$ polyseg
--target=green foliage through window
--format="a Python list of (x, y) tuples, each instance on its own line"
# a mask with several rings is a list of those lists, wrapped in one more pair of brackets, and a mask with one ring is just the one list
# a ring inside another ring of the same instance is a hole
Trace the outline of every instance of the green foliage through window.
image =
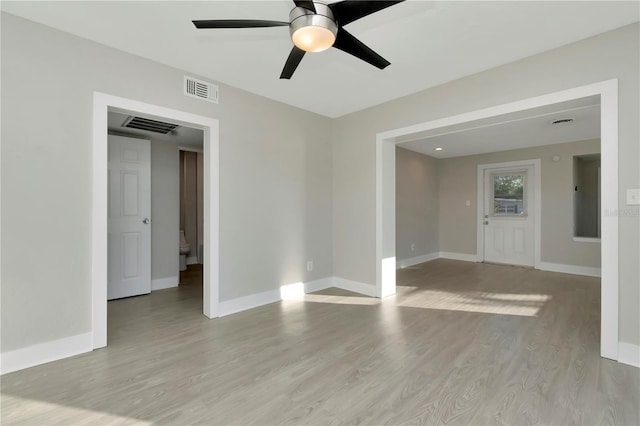
[(497, 198), (523, 200), (523, 175), (496, 175), (494, 178), (494, 197)]
[(493, 202), (494, 206), (493, 211), (494, 214), (509, 215), (520, 215), (524, 214), (524, 180), (525, 178), (523, 174), (505, 174), (501, 175), (493, 175), (494, 193), (494, 198)]

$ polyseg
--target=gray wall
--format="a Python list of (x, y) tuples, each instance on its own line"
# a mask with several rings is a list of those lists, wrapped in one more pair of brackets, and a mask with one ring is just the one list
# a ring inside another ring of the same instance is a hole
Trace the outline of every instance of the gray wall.
[[(1, 29), (2, 88), (1, 135), (2, 211), (1, 342), (3, 352), (91, 331), (91, 257), (92, 113), (93, 91), (97, 91), (219, 119), (220, 123), (220, 290), (222, 301), (278, 288), (285, 284), (332, 276), (332, 169), (329, 119), (220, 84), (220, 105), (183, 96), (184, 72), (3, 13)], [(305, 260), (314, 260), (314, 272), (306, 273)]]
[[(437, 159), (396, 146), (396, 257), (397, 261), (434, 253), (439, 251), (438, 232), (438, 194)], [(410, 249), (414, 244), (414, 251)]]
[[(533, 159), (541, 159), (541, 260), (545, 262), (592, 267), (600, 267), (600, 243), (573, 242), (573, 156), (597, 153), (600, 151), (600, 140), (591, 140), (478, 155), (443, 159), (438, 162), (438, 172), (440, 200), (440, 250), (446, 252), (477, 254), (477, 166), (482, 164)], [(471, 201), (471, 207), (464, 206), (466, 199)], [(551, 159), (556, 155), (561, 158), (556, 163)]]
[(152, 280), (178, 276), (179, 266), (178, 256), (179, 208), (179, 178), (178, 149), (176, 143), (165, 141), (152, 140), (151, 145), (151, 210), (152, 224), (151, 274)]
[[(634, 344), (640, 344), (640, 263), (636, 260), (640, 249), (640, 224), (638, 207), (625, 206), (625, 189), (640, 186), (640, 175), (638, 164), (640, 153), (638, 118), (640, 114), (639, 101), (639, 78), (640, 24), (635, 24), (623, 28), (483, 72), (337, 119), (334, 123), (333, 153), (334, 225), (334, 272), (336, 276), (375, 285), (375, 142), (377, 133), (540, 95), (615, 78), (619, 80), (619, 207), (623, 212), (619, 221), (620, 340)], [(446, 242), (441, 241), (443, 248), (448, 246)], [(468, 251), (472, 248), (459, 248)]]

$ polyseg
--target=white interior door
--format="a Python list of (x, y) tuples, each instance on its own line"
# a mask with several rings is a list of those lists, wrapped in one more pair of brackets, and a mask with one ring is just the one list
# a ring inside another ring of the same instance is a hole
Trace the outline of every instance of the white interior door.
[(484, 169), (484, 260), (488, 262), (527, 266), (534, 266), (534, 180), (534, 169), (532, 165), (515, 169), (496, 168)]
[(125, 137), (108, 135), (109, 163), (108, 171), (109, 175), (108, 250), (108, 300), (150, 293), (151, 289), (151, 269), (150, 172), (150, 141)]

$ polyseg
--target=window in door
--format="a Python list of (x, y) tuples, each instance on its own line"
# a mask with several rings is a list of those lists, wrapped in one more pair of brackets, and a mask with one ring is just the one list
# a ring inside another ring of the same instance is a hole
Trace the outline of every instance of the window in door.
[(498, 216), (522, 216), (526, 214), (525, 189), (526, 171), (520, 172), (498, 173), (491, 174), (493, 192), (492, 196), (493, 204), (493, 215)]

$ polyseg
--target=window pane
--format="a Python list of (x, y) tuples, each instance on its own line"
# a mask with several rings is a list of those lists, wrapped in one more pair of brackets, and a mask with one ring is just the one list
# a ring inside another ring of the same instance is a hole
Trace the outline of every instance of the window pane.
[(498, 174), (493, 176), (494, 194), (494, 214), (505, 214), (520, 215), (524, 213), (524, 174)]

